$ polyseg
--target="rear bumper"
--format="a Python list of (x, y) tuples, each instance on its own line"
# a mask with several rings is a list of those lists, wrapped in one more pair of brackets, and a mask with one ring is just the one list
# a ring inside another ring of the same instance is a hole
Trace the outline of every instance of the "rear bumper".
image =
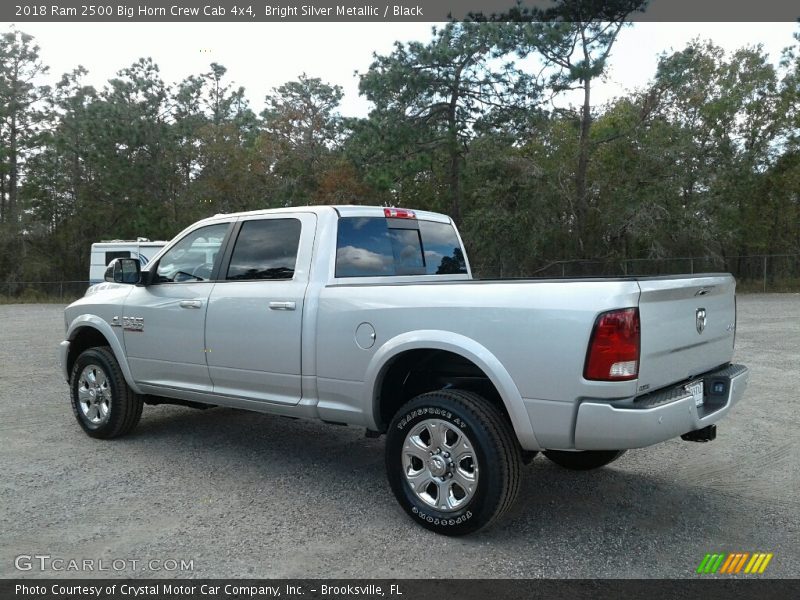
[[(748, 384), (749, 370), (744, 365), (731, 365), (705, 374), (696, 378), (704, 380), (706, 392), (703, 405), (697, 408), (691, 394), (685, 391), (683, 384), (630, 400), (619, 402), (583, 401), (578, 408), (575, 431), (575, 450), (610, 450), (636, 448), (652, 445), (716, 423), (726, 415), (732, 406), (740, 400)], [(722, 393), (715, 394), (711, 392), (715, 383), (724, 384)]]

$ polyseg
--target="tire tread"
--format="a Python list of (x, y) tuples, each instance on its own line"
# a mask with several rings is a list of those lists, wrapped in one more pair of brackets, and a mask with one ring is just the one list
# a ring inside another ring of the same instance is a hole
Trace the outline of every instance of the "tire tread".
[[(121, 416), (115, 418), (112, 428), (102, 430), (85, 430), (90, 436), (103, 439), (110, 439), (123, 436), (133, 430), (140, 420), (143, 408), (143, 401), (140, 395), (131, 390), (127, 383), (117, 360), (110, 346), (96, 346), (86, 351), (93, 351), (101, 355), (108, 367), (109, 371), (108, 376), (112, 379), (116, 395), (113, 399), (113, 410), (120, 410)], [(73, 383), (80, 367), (80, 361), (76, 360), (71, 374), (70, 383), (71, 396), (73, 392)], [(82, 424), (76, 401), (73, 397), (71, 403), (73, 412)]]
[(492, 526), (508, 511), (515, 501), (519, 491), (522, 473), (522, 452), (512, 427), (506, 416), (493, 404), (480, 395), (470, 391), (454, 389), (432, 391), (418, 396), (407, 403), (398, 411), (397, 415), (404, 414), (413, 409), (415, 405), (424, 403), (427, 398), (440, 400), (444, 398), (459, 406), (461, 410), (470, 413), (473, 419), (483, 424), (489, 431), (489, 439), (494, 445), (494, 453), (501, 457), (500, 463), (491, 467), (499, 469), (502, 486), (499, 496), (500, 500), (489, 518), (477, 528), (463, 533), (469, 533)]

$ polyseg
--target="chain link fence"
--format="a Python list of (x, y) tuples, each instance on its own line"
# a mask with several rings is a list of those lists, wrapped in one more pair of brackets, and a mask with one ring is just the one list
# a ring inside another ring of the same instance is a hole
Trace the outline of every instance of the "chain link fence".
[(29, 303), (54, 302), (69, 303), (82, 296), (90, 285), (88, 280), (73, 280), (69, 281), (29, 281), (25, 282), (15, 281), (0, 282), (0, 303)]
[[(782, 254), (720, 257), (694, 257), (647, 259), (596, 260), (561, 260), (553, 261), (537, 269), (522, 269), (517, 266), (504, 264), (490, 265), (473, 265), (474, 277), (482, 279), (507, 278), (533, 278), (631, 276), (686, 274), (714, 272), (731, 272), (737, 279), (739, 292), (775, 292), (800, 291), (800, 254)], [(0, 283), (0, 303), (39, 302), (55, 302), (68, 303), (82, 296), (91, 283), (87, 280), (72, 280), (68, 281), (8, 281)]]
[(640, 276), (686, 274), (717, 272), (730, 272), (736, 277), (739, 291), (763, 292), (800, 291), (800, 254), (780, 254), (774, 255), (680, 257), (674, 258), (598, 260), (556, 260), (534, 269), (523, 269), (518, 266), (505, 264), (473, 265), (473, 272), (476, 278), (486, 279), (523, 277), (534, 278), (628, 276)]

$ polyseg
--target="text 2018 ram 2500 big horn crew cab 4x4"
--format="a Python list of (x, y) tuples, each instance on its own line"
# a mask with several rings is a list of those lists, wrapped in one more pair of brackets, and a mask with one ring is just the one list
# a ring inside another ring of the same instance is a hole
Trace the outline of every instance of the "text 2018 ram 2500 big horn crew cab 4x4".
[(716, 424), (742, 396), (749, 377), (746, 367), (732, 363), (736, 323), (734, 278), (726, 274), (643, 278), (474, 281), (455, 226), (445, 215), (395, 208), (345, 206), (291, 208), (216, 216), (191, 225), (156, 255), (142, 272), (134, 259), (117, 259), (108, 269), (105, 280), (65, 310), (66, 338), (59, 350), (77, 421), (93, 437), (112, 438), (129, 432), (139, 420), (143, 403), (209, 404), (360, 426), (375, 434), (386, 433), (386, 469), (393, 492), (409, 516), (427, 528), (450, 535), (469, 533), (493, 522), (511, 505), (519, 487), (521, 463), (538, 451), (566, 468), (591, 469), (611, 463), (626, 449), (643, 447), (676, 437), (704, 441), (714, 438)]

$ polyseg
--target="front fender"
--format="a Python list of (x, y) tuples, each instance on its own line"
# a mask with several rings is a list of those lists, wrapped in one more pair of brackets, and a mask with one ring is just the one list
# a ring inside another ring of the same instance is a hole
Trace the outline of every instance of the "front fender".
[(406, 351), (413, 350), (433, 349), (447, 351), (461, 356), (471, 361), (486, 374), (499, 393), (511, 420), (513, 428), (522, 447), (527, 450), (537, 450), (541, 449), (535, 437), (531, 423), (520, 393), (512, 378), (500, 361), (486, 348), (471, 338), (451, 332), (439, 330), (419, 330), (399, 335), (385, 342), (374, 354), (365, 374), (365, 395), (362, 401), (363, 414), (367, 415), (372, 429), (378, 429), (376, 416), (380, 414), (378, 393), (384, 374), (394, 358)]
[(81, 328), (90, 327), (100, 332), (108, 342), (115, 357), (120, 366), (121, 370), (126, 381), (130, 388), (136, 393), (141, 394), (142, 392), (135, 383), (122, 344), (112, 328), (106, 321), (95, 315), (85, 314), (77, 317), (70, 324), (67, 331), (67, 341), (73, 342), (78, 332)]

